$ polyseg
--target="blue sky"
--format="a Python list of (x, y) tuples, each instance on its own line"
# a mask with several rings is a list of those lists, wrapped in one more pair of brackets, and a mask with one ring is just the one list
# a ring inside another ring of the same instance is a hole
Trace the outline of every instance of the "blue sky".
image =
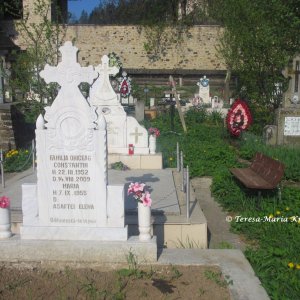
[(68, 11), (70, 12), (78, 18), (80, 17), (82, 10), (84, 10), (88, 12), (89, 14), (93, 9), (94, 7), (98, 6), (101, 1), (102, 3), (102, 0), (68, 0)]

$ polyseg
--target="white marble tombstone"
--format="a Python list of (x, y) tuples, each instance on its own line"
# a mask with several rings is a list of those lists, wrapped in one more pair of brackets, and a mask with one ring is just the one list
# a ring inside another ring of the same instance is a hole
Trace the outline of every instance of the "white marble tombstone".
[(149, 154), (148, 139), (148, 133), (146, 129), (139, 124), (135, 118), (131, 117), (127, 117), (126, 113), (117, 98), (116, 94), (112, 88), (110, 83), (109, 76), (118, 73), (118, 68), (114, 67), (109, 67), (109, 57), (105, 55), (101, 58), (102, 64), (98, 65), (95, 69), (99, 74), (99, 76), (90, 89), (90, 98), (89, 100), (93, 106), (97, 107), (103, 114), (107, 123), (108, 147), (108, 154), (128, 154), (128, 144), (134, 144), (134, 154)]
[[(72, 46), (71, 42), (66, 42), (60, 49), (62, 60), (57, 67), (46, 65), (40, 76), (48, 83), (55, 82), (60, 84), (61, 88), (51, 107), (47, 107), (45, 116), (40, 115), (36, 123), (37, 173), (37, 185), (23, 185), (22, 207), (23, 211), (23, 225), (20, 230), (22, 239), (78, 240), (127, 240), (127, 228), (124, 222), (124, 186), (107, 186), (107, 156), (106, 133), (106, 122), (102, 114), (97, 114), (95, 108), (90, 106), (79, 90), (78, 85), (82, 82), (91, 83), (97, 75), (92, 66), (82, 68), (77, 62), (77, 48)], [(109, 90), (106, 95), (109, 97)]]
[(200, 78), (199, 82), (197, 82), (198, 87), (199, 85), (199, 96), (202, 100), (204, 104), (211, 104), (210, 96), (210, 92), (209, 79), (205, 76), (201, 78)]

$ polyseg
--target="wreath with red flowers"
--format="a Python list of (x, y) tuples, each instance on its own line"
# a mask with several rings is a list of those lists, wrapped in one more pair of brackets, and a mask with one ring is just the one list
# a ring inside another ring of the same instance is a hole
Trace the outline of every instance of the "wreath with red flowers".
[(123, 98), (128, 97), (131, 93), (131, 78), (127, 76), (127, 73), (123, 71), (122, 76), (119, 80), (119, 89), (120, 93)]
[(240, 99), (237, 99), (233, 104), (228, 113), (226, 118), (227, 126), (228, 129), (233, 136), (240, 136), (241, 132), (245, 130), (249, 127), (252, 122), (252, 116), (246, 102)]

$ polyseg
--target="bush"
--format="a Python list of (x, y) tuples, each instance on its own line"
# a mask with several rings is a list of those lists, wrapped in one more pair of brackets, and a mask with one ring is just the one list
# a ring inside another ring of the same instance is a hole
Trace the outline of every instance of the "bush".
[(7, 172), (17, 172), (22, 171), (27, 169), (32, 165), (31, 154), (29, 150), (20, 149), (20, 150), (13, 149), (5, 153), (4, 164), (4, 171)]

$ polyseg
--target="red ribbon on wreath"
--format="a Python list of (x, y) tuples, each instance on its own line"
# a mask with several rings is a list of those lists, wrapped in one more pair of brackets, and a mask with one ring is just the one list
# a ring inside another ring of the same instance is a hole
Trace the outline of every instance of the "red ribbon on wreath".
[(245, 130), (249, 127), (252, 122), (252, 117), (250, 111), (246, 102), (240, 99), (237, 99), (233, 104), (229, 111), (228, 112), (226, 119), (228, 129), (233, 136), (239, 136), (243, 130)]

